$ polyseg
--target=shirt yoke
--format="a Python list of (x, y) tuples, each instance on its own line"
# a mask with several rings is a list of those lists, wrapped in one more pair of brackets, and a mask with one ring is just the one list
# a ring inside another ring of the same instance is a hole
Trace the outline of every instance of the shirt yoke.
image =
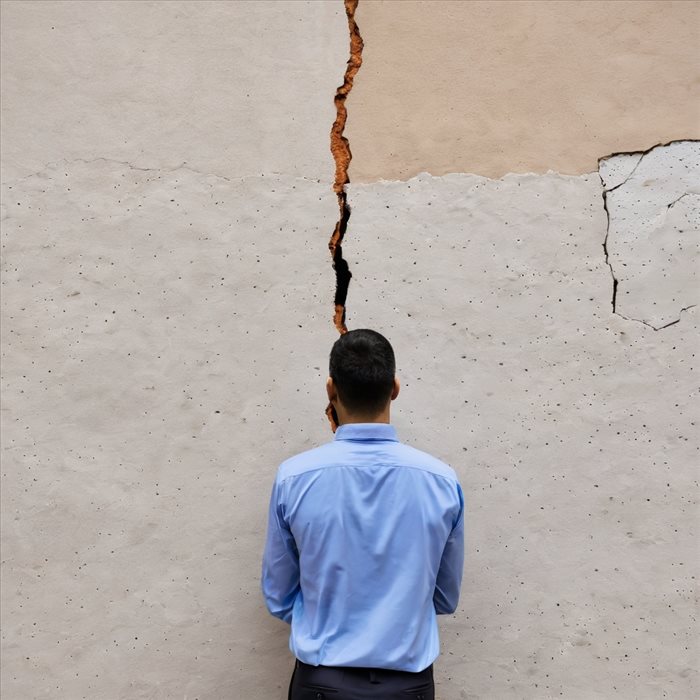
[(359, 467), (368, 466), (367, 461), (374, 460), (377, 465), (388, 468), (405, 467), (419, 469), (458, 483), (458, 479), (454, 470), (447, 464), (427, 453), (397, 441), (365, 442), (361, 445), (369, 447), (364, 454), (362, 450), (348, 450), (352, 445), (352, 441), (336, 440), (293, 456), (282, 463), (278, 470), (277, 479), (279, 483), (289, 478), (320, 469), (344, 467)]

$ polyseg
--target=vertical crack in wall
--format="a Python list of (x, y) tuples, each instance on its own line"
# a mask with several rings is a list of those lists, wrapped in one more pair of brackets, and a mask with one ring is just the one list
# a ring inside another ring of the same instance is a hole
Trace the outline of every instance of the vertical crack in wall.
[(613, 314), (617, 314), (616, 306), (617, 300), (618, 283), (609, 255), (608, 242), (610, 231), (610, 215), (607, 204), (607, 196), (608, 190), (603, 189), (602, 195), (603, 199), (604, 209), (606, 213), (607, 221), (606, 234), (603, 242), (603, 246), (605, 257), (605, 261), (609, 268), (611, 275), (613, 284), (612, 295), (612, 310)]
[(339, 217), (329, 242), (329, 246), (336, 278), (334, 324), (340, 334), (347, 332), (345, 321), (345, 313), (347, 294), (350, 280), (352, 276), (347, 261), (343, 258), (342, 243), (346, 232), (351, 211), (347, 201), (346, 186), (349, 182), (348, 169), (352, 156), (348, 140), (343, 134), (347, 118), (346, 99), (352, 88), (354, 79), (362, 63), (363, 41), (354, 17), (359, 0), (343, 0), (348, 21), (350, 40), (350, 55), (348, 60), (343, 83), (337, 90), (334, 100), (337, 112), (330, 134), (330, 146), (335, 162), (335, 177), (333, 189), (337, 196), (339, 207)]

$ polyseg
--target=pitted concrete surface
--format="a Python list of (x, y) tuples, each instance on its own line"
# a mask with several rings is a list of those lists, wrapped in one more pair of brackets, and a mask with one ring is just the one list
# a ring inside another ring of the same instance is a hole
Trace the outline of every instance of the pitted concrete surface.
[(329, 187), (298, 178), (264, 177), (230, 181), (188, 170), (135, 170), (117, 162), (65, 163), (15, 183), (4, 192), (2, 305), (3, 309), (3, 698), (279, 697), (291, 667), (284, 625), (266, 615), (259, 590), (259, 571), (269, 489), (277, 464), (292, 452), (306, 449), (329, 435), (324, 414), (325, 351), (336, 337), (327, 298), (332, 281), (324, 242), (337, 205)]
[(394, 406), (398, 433), (454, 465), (466, 487), (468, 550), (462, 601), (456, 615), (442, 622), (443, 655), (436, 667), (440, 698), (489, 698), (694, 697), (697, 693), (697, 638), (694, 632), (697, 527), (694, 356), (698, 343), (697, 309), (690, 309), (677, 324), (658, 332), (612, 313), (610, 275), (602, 250), (607, 224), (598, 176), (509, 176), (496, 181), (469, 175), (420, 176), (409, 181), (349, 186), (355, 235), (347, 241), (346, 254), (356, 272), (349, 325), (381, 328), (394, 341), (403, 389)]

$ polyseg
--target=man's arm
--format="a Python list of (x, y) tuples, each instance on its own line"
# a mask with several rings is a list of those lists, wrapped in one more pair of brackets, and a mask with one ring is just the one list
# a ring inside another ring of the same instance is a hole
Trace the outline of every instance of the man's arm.
[(461, 488), (458, 483), (457, 487), (460, 505), (458, 516), (444, 548), (438, 573), (433, 598), (436, 614), (453, 614), (457, 607), (463, 571), (464, 555), (464, 502)]
[(263, 557), (261, 586), (266, 605), (270, 613), (290, 624), (294, 602), (300, 590), (298, 551), (292, 534), (283, 518), (283, 514), (279, 501), (279, 485), (276, 480), (272, 490), (269, 508), (267, 538)]

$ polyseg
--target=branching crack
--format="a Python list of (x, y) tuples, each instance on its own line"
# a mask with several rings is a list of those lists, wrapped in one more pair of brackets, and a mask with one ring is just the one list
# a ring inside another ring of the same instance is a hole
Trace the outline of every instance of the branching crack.
[[(605, 257), (605, 261), (609, 268), (613, 283), (612, 298), (611, 302), (613, 314), (617, 315), (626, 320), (640, 323), (656, 331), (662, 330), (680, 322), (682, 313), (696, 307), (696, 303), (680, 309), (678, 318), (661, 326), (655, 326), (645, 320), (626, 316), (619, 312), (617, 308), (617, 297), (619, 282), (611, 262), (609, 253), (608, 242), (610, 231), (610, 215), (607, 198), (608, 194), (623, 186), (632, 178), (645, 156), (656, 148), (687, 141), (688, 139), (681, 140), (674, 140), (667, 143), (659, 143), (643, 151), (623, 152), (614, 153), (598, 159), (599, 169), (599, 175), (603, 187), (602, 196), (607, 219), (606, 235), (602, 245)], [(600, 162), (618, 156), (639, 154), (639, 159), (625, 179), (613, 187), (606, 189), (604, 179), (600, 172)], [(694, 193), (688, 191), (666, 206), (668, 210), (684, 197)]]
[[(624, 180), (613, 187), (609, 188), (606, 192), (612, 192), (616, 190), (624, 185), (632, 178), (640, 164), (645, 154), (641, 153), (640, 152), (638, 161), (628, 175)], [(621, 154), (613, 154), (616, 155), (623, 155)], [(599, 162), (603, 159), (599, 159)], [(608, 157), (613, 157), (612, 155)]]
[(349, 182), (348, 169), (352, 156), (348, 140), (343, 134), (347, 118), (346, 99), (352, 88), (354, 79), (362, 63), (363, 41), (354, 17), (359, 0), (344, 0), (350, 35), (350, 55), (348, 60), (343, 83), (337, 90), (334, 100), (337, 114), (330, 133), (330, 146), (335, 162), (335, 177), (333, 189), (337, 196), (339, 207), (339, 218), (330, 239), (329, 243), (336, 279), (334, 324), (340, 334), (347, 332), (345, 321), (345, 308), (349, 283), (352, 276), (347, 261), (343, 258), (342, 244), (347, 228), (351, 210), (347, 202), (346, 186)]
[(696, 193), (691, 192), (687, 192), (682, 195), (678, 197), (667, 205), (667, 209), (671, 209), (673, 206), (684, 198), (691, 195)]

